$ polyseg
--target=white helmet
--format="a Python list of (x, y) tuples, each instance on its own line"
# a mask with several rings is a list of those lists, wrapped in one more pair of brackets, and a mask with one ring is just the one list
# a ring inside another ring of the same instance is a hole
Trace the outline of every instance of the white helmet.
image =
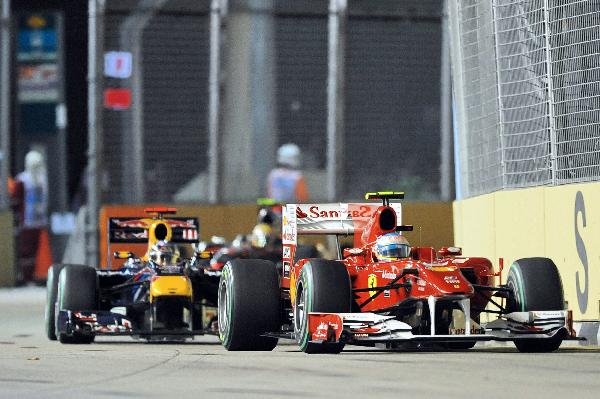
[(25, 169), (29, 171), (32, 171), (40, 168), (43, 167), (43, 156), (40, 152), (33, 150), (31, 150), (26, 154), (25, 159)]
[(25, 171), (29, 173), (31, 177), (34, 184), (37, 185), (43, 184), (45, 180), (46, 173), (44, 161), (44, 157), (41, 152), (34, 150), (30, 150), (25, 156)]
[(157, 266), (164, 266), (175, 265), (179, 262), (180, 254), (179, 249), (173, 243), (166, 241), (158, 241), (151, 247), (150, 256), (150, 260)]
[(295, 144), (291, 143), (287, 143), (279, 147), (277, 154), (277, 162), (282, 165), (288, 166), (294, 168), (298, 168), (300, 164), (300, 151), (299, 147)]
[(271, 243), (272, 239), (272, 228), (268, 224), (262, 223), (258, 223), (253, 229), (251, 236), (251, 245), (256, 248), (263, 248), (267, 247), (267, 245)]
[(406, 258), (410, 256), (410, 245), (407, 239), (398, 232), (391, 232), (378, 237), (374, 249), (375, 255), (379, 261), (385, 261), (396, 260), (402, 258)]

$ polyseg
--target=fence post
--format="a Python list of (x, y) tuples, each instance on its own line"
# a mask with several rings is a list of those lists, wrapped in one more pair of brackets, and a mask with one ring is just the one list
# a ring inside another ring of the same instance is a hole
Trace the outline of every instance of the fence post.
[(550, 141), (551, 179), (552, 185), (557, 185), (557, 149), (556, 134), (554, 114), (554, 108), (555, 104), (554, 97), (554, 89), (552, 77), (552, 56), (551, 58), (550, 26), (549, 22), (550, 18), (549, 4), (548, 0), (544, 0), (544, 30), (546, 54), (546, 62), (547, 84), (549, 106), (548, 107), (549, 116)]
[(221, 87), (220, 83), (221, 55), (221, 25), (222, 17), (226, 11), (226, 7), (223, 3), (223, 0), (211, 0), (210, 27), (210, 53), (209, 76), (209, 104), (208, 125), (209, 143), (208, 156), (209, 160), (208, 169), (208, 182), (209, 189), (208, 198), (210, 203), (217, 203), (219, 200), (219, 145), (220, 111), (220, 93)]
[(2, 13), (0, 21), (1, 25), (0, 84), (0, 135), (1, 139), (0, 144), (0, 210), (9, 209), (8, 180), (10, 172), (11, 152), (11, 137), (10, 133), (11, 105), (10, 97), (11, 89), (10, 57), (11, 51), (11, 41), (10, 37), (11, 25), (11, 0), (2, 0)]
[(347, 0), (330, 0), (329, 6), (328, 37), (328, 73), (327, 96), (327, 178), (328, 200), (335, 201), (343, 192), (343, 171), (344, 121), (344, 63), (346, 34)]
[(440, 139), (441, 143), (440, 148), (440, 196), (443, 201), (448, 201), (452, 199), (451, 171), (452, 165), (452, 120), (451, 87), (450, 52), (450, 31), (448, 11), (448, 0), (444, 0), (442, 8), (442, 40), (441, 63), (441, 108)]
[(496, 14), (497, 0), (493, 0), (491, 4), (492, 20), (492, 33), (494, 41), (494, 51), (496, 71), (497, 102), (498, 120), (498, 130), (500, 146), (501, 166), (502, 188), (503, 189), (507, 187), (507, 180), (505, 156), (504, 129), (504, 119), (502, 99), (502, 87), (500, 75), (500, 71), (501, 67), (500, 62), (500, 52), (499, 48), (496, 21), (497, 19)]
[(99, 206), (101, 199), (101, 181), (102, 125), (100, 99), (102, 87), (101, 80), (102, 76), (98, 74), (102, 69), (102, 55), (103, 48), (102, 31), (105, 0), (89, 0), (88, 49), (88, 139), (87, 192), (86, 245), (86, 263), (93, 266), (98, 267), (98, 246)]

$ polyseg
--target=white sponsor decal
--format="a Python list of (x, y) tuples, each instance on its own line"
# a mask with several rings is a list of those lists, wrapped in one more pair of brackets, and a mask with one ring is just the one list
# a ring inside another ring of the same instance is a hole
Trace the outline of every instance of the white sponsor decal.
[(455, 276), (445, 276), (444, 279), (445, 282), (449, 284), (460, 284), (460, 280)]
[(398, 276), (396, 275), (398, 274), (387, 271), (383, 271), (382, 274), (382, 278), (389, 279), (394, 279)]

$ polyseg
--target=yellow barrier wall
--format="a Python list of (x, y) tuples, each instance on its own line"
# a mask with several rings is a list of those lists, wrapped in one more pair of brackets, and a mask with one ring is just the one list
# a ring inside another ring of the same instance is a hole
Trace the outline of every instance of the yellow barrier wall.
[(15, 273), (15, 269), (13, 223), (13, 219), (12, 212), (8, 211), (0, 212), (0, 237), (3, 237), (0, 241), (0, 287), (5, 287), (14, 286), (16, 278)]
[(510, 264), (518, 258), (542, 256), (553, 259), (559, 269), (568, 306), (573, 311), (575, 320), (600, 320), (600, 183), (582, 184), (503, 191), (454, 202), (454, 228), (455, 244), (463, 248), (463, 253), (468, 256), (484, 256), (490, 258), (496, 265), (498, 257), (503, 257), (506, 263), (502, 279), (504, 283)]
[(403, 202), (403, 215), (402, 224), (414, 225), (414, 231), (403, 233), (412, 245), (419, 246), (431, 246), (437, 249), (443, 246), (449, 246), (453, 245), (454, 239), (453, 226), (452, 203), (448, 202)]

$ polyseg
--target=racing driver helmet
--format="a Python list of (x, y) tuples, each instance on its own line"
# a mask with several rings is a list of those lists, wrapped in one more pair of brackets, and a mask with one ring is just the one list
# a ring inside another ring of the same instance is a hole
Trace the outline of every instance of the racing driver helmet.
[(153, 264), (160, 267), (171, 265), (175, 265), (179, 261), (180, 255), (179, 250), (176, 245), (166, 240), (162, 240), (156, 242), (151, 248), (150, 255), (150, 259)]
[(407, 239), (398, 232), (392, 232), (383, 235), (377, 238), (374, 248), (375, 255), (378, 261), (391, 261), (409, 257), (410, 253), (410, 245)]
[(257, 248), (263, 248), (267, 247), (267, 245), (271, 243), (272, 239), (272, 228), (268, 224), (262, 223), (258, 223), (253, 229), (251, 235), (251, 243), (252, 247)]

